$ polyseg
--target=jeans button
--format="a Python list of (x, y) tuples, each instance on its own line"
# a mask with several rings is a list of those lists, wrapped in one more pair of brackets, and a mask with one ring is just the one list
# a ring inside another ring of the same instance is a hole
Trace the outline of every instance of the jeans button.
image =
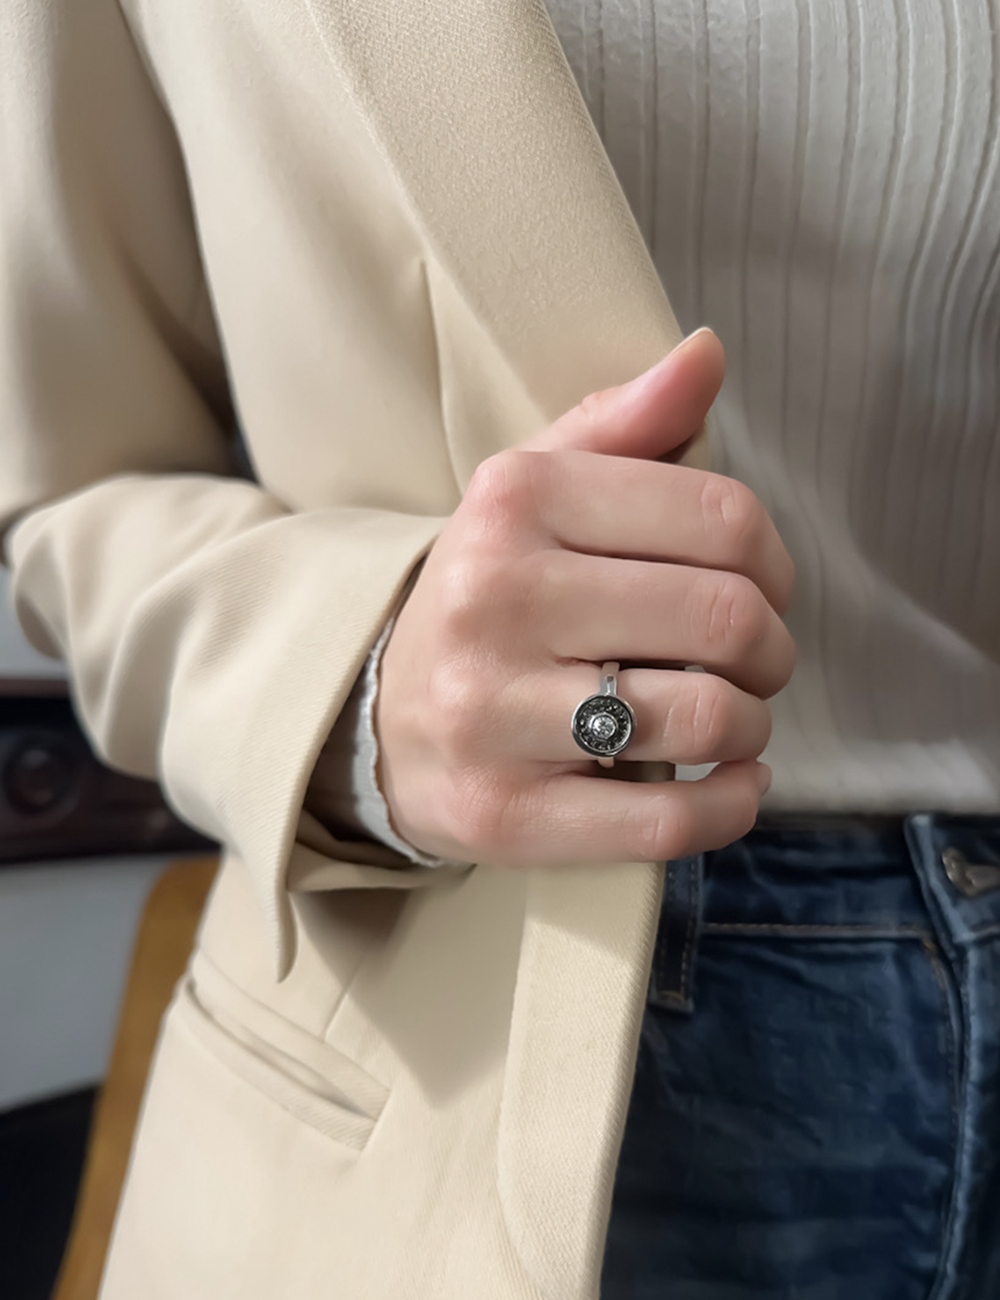
[(970, 863), (961, 851), (952, 847), (947, 847), (942, 854), (942, 861), (947, 877), (954, 887), (967, 897), (975, 897), (993, 890), (1000, 888), (1000, 866)]

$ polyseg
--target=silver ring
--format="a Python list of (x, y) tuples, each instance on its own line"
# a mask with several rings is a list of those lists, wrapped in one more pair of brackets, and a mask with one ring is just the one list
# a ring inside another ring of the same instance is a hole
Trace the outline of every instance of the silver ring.
[(616, 662), (607, 662), (602, 665), (600, 693), (588, 696), (575, 708), (571, 723), (571, 733), (575, 742), (584, 752), (593, 757), (604, 767), (613, 767), (615, 756), (621, 754), (631, 741), (636, 725), (635, 715), (630, 705), (617, 695), (617, 674), (620, 665)]

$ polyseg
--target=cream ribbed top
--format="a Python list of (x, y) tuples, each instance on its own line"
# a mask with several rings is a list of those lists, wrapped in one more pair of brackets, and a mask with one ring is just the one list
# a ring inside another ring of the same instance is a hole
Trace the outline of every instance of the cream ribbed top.
[(798, 588), (789, 621), (801, 654), (791, 686), (774, 703), (775, 733), (766, 757), (776, 772), (768, 806), (792, 808), (1000, 810), (1000, 0), (547, 0), (554, 25), (683, 327), (711, 324), (728, 348), (729, 372), (714, 418), (719, 468), (749, 483), (769, 506), (798, 566)]

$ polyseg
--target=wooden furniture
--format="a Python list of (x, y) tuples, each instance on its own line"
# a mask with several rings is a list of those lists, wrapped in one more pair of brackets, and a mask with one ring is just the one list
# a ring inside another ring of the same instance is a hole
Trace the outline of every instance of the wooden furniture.
[(182, 861), (167, 868), (152, 889), (140, 923), (108, 1075), (97, 1104), (72, 1228), (52, 1300), (96, 1300), (148, 1071), (163, 1014), (190, 955), (197, 927), (219, 860), (211, 858)]

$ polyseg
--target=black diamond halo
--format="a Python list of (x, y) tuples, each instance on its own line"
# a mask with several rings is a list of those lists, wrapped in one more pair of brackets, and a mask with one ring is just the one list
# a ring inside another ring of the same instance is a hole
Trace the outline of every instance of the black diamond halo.
[(629, 744), (635, 728), (635, 716), (630, 706), (617, 695), (597, 694), (586, 698), (576, 707), (571, 724), (571, 733), (578, 746), (593, 757), (613, 757), (621, 753)]

